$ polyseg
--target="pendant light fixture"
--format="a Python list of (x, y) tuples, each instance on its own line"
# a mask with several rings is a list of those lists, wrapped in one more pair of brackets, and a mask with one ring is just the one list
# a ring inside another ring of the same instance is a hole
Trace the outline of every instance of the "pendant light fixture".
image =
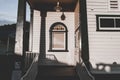
[(62, 9), (61, 5), (60, 7), (60, 2), (58, 0), (57, 4), (54, 9), (57, 11), (55, 12), (60, 12)]

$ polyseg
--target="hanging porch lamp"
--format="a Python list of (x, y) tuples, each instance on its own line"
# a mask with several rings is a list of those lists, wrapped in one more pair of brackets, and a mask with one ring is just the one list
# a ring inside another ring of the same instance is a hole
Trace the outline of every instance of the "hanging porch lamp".
[(55, 12), (60, 12), (62, 9), (61, 5), (60, 7), (60, 2), (58, 0), (57, 4), (54, 9), (57, 11)]

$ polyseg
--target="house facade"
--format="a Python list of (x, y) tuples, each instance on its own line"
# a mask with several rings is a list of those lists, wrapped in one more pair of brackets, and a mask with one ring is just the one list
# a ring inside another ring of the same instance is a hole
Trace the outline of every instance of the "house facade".
[[(64, 7), (61, 8), (63, 9), (59, 12), (55, 11), (54, 7), (58, 4), (57, 2), (59, 1), (50, 1), (51, 5), (45, 6), (47, 3), (47, 1), (41, 1), (37, 0), (36, 1), (31, 0), (27, 1), (30, 6), (31, 10), (31, 16), (30, 14), (31, 19), (30, 22), (29, 41), (29, 51), (27, 51), (24, 48), (25, 44), (25, 31), (24, 33), (25, 26), (26, 6), (25, 8), (26, 2), (25, 0), (19, 0), (18, 11), (18, 19), (16, 33), (16, 39), (15, 50), (15, 54), (20, 56), (24, 56), (26, 55), (26, 51), (28, 53), (35, 53), (39, 54), (39, 59), (48, 59), (52, 60), (57, 59), (58, 62), (65, 65), (70, 65), (75, 66), (78, 61), (79, 63), (80, 59), (79, 57), (80, 53), (80, 42), (79, 35), (80, 37), (79, 22), (80, 24), (79, 15), (79, 1), (77, 0), (73, 0), (69, 1), (67, 0), (59, 2), (60, 6), (68, 5)], [(38, 4), (37, 5), (37, 1), (40, 3)], [(68, 7), (68, 6), (73, 6), (69, 8)], [(50, 9), (48, 8), (51, 7)], [(53, 64), (56, 65), (58, 64)]]
[[(29, 0), (26, 2), (28, 2), (31, 8), (30, 33), (29, 31), (29, 49), (28, 53), (38, 53), (39, 55), (39, 61), (44, 59), (48, 59), (52, 60), (57, 59), (59, 63), (76, 66), (76, 63), (80, 63), (83, 61), (92, 73), (119, 73), (119, 62), (120, 64), (119, 57), (119, 49), (120, 45), (119, 43), (120, 19), (119, 13), (120, 11), (120, 4), (119, 0), (102, 0), (98, 1), (94, 0), (60, 0), (61, 2), (59, 3), (62, 8), (61, 12), (56, 12), (54, 8), (56, 5), (57, 1), (49, 1), (51, 2), (36, 0)], [(24, 33), (25, 25), (25, 9), (26, 1), (24, 0), (19, 0), (18, 15), (16, 34), (15, 53), (17, 55), (21, 56), (25, 56), (25, 52), (26, 52), (24, 48), (25, 42), (25, 31)]]

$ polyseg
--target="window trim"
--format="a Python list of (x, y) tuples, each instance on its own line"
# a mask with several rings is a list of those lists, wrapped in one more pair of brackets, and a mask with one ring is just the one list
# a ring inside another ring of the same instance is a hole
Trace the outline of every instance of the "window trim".
[[(49, 44), (50, 42), (49, 46), (49, 50), (47, 51), (52, 52), (68, 52), (68, 31), (66, 25), (60, 22), (55, 22), (57, 23), (52, 24), (49, 31), (50, 35), (50, 39), (49, 37), (50, 41)], [(55, 32), (64, 32), (65, 36), (65, 37), (64, 41), (65, 40), (64, 44), (65, 48), (64, 49), (60, 49), (56, 50), (58, 49), (53, 49), (52, 46), (52, 33)], [(65, 30), (66, 31), (53, 31), (53, 29), (56, 25), (60, 25), (64, 26)]]
[(104, 19), (110, 19), (108, 18), (112, 19), (110, 18), (115, 19), (120, 19), (120, 15), (96, 15), (96, 27), (97, 25), (96, 31), (120, 31), (120, 28), (116, 27), (116, 29), (114, 25), (114, 28), (101, 28), (100, 25), (100, 18), (104, 18), (102, 19), (106, 18)]

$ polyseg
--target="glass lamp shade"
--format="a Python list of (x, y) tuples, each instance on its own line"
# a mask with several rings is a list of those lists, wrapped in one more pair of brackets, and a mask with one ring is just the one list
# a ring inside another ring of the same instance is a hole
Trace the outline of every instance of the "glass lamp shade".
[(62, 8), (59, 4), (59, 2), (57, 2), (57, 5), (54, 9), (57, 11), (55, 12), (59, 12), (63, 9)]

